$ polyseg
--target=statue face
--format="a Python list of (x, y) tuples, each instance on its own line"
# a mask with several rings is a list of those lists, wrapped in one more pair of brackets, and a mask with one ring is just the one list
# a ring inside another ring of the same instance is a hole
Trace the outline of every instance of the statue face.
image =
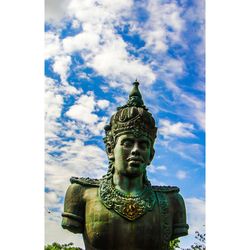
[(147, 137), (143, 136), (137, 138), (132, 134), (126, 134), (118, 137), (114, 150), (114, 157), (115, 161), (114, 162), (115, 170), (121, 175), (133, 177), (143, 175), (144, 171), (145, 173), (146, 166), (150, 164), (151, 159), (150, 154), (151, 142)]

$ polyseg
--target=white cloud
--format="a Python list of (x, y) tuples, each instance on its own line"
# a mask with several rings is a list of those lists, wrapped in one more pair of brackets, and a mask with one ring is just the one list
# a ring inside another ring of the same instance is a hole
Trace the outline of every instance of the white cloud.
[(121, 13), (126, 10), (127, 10), (132, 7), (133, 3), (133, 1), (131, 0), (102, 0), (101, 3), (105, 8), (110, 9), (111, 13), (113, 13), (117, 14)]
[[(65, 80), (67, 75), (62, 73), (67, 71), (66, 66), (69, 66), (69, 61), (65, 62), (64, 58), (69, 54), (77, 51), (81, 52), (87, 66), (92, 68), (99, 74), (107, 78), (109, 82), (117, 82), (118, 86), (128, 91), (129, 87), (129, 84), (137, 78), (147, 86), (152, 84), (156, 78), (156, 77), (149, 65), (147, 65), (138, 59), (133, 58), (128, 51), (127, 43), (123, 41), (122, 37), (115, 31), (115, 27), (123, 23), (123, 18), (131, 15), (133, 1), (102, 1), (97, 4), (93, 1), (73, 0), (69, 2), (68, 15), (74, 17), (74, 22), (78, 21), (83, 26), (83, 31), (77, 35), (64, 38), (62, 42), (58, 40), (58, 36), (50, 34), (49, 46), (48, 46), (47, 59), (51, 56), (60, 56), (62, 60), (55, 61), (54, 70)], [(110, 87), (115, 87), (111, 83)], [(65, 70), (61, 70), (63, 67)]]
[[(204, 21), (204, 1), (195, 1), (195, 8), (191, 7), (188, 11), (177, 5), (174, 1), (170, 3), (164, 3), (161, 1), (153, 1), (149, 1), (147, 5), (144, 3), (140, 5), (148, 10), (149, 16), (147, 22), (141, 25), (135, 23), (135, 27), (134, 31), (139, 33), (146, 43), (147, 52), (153, 53), (153, 59), (150, 66), (155, 69), (154, 73), (156, 74), (157, 78), (163, 80), (169, 90), (173, 92), (173, 95), (177, 108), (178, 115), (190, 119), (200, 127), (203, 131), (205, 127), (204, 114), (204, 101), (203, 101), (191, 94), (184, 91), (176, 84), (176, 80), (185, 74), (186, 66), (184, 62), (181, 58), (173, 58), (161, 52), (166, 52), (169, 46), (176, 44), (186, 48), (185, 41), (182, 36), (182, 32), (186, 29), (186, 21), (195, 21), (200, 23), (199, 37), (203, 39), (197, 48), (199, 47), (199, 58), (204, 54), (204, 32), (202, 31), (204, 27), (203, 23)], [(201, 75), (204, 75), (204, 70), (200, 69)], [(200, 67), (205, 63), (201, 60)], [(200, 85), (194, 87), (201, 89)], [(181, 109), (177, 107), (181, 105)]]
[(193, 143), (185, 143), (174, 141), (175, 142), (170, 142), (168, 145), (168, 149), (175, 153), (179, 155), (183, 158), (188, 160), (194, 163), (203, 167), (204, 167), (204, 149), (202, 145)]
[(185, 13), (185, 18), (193, 22), (195, 22), (198, 24), (196, 30), (196, 34), (199, 38), (200, 39), (200, 43), (197, 44), (196, 51), (195, 51), (202, 59), (202, 55), (203, 57), (205, 53), (205, 0), (195, 0), (193, 3), (192, 7), (186, 9), (188, 10)]
[(97, 34), (92, 30), (90, 31), (83, 31), (83, 32), (72, 37), (67, 37), (62, 41), (64, 50), (67, 53), (71, 53), (76, 51), (85, 50), (89, 53), (90, 52), (92, 53), (97, 52), (99, 44), (99, 39), (100, 41), (99, 35)]
[(166, 166), (160, 165), (161, 166), (157, 166), (156, 169), (157, 170), (162, 171), (166, 171), (167, 170)]
[(66, 81), (62, 83), (65, 84), (60, 88), (64, 95), (74, 95), (81, 94), (83, 92), (80, 88), (79, 90), (74, 87), (70, 85), (68, 85), (70, 84)]
[(66, 138), (76, 138), (84, 142), (84, 141), (88, 140), (90, 136), (88, 131), (85, 129), (85, 125), (83, 123), (76, 120), (69, 120), (64, 122), (64, 126), (65, 130), (63, 131)]
[[(51, 141), (60, 141), (60, 138), (58, 136), (58, 132), (63, 133), (66, 128), (67, 130), (67, 125), (65, 129), (62, 123), (57, 120), (61, 117), (61, 115), (64, 102), (63, 97), (63, 93), (61, 92), (68, 93), (69, 86), (67, 86), (59, 87), (57, 83), (53, 79), (46, 77), (45, 80), (45, 133), (46, 145), (46, 149), (50, 148), (48, 144)], [(73, 90), (75, 89), (72, 86)]]
[(180, 59), (168, 58), (166, 61), (166, 63), (164, 63), (164, 67), (166, 67), (166, 70), (169, 78), (171, 76), (173, 77), (182, 75), (184, 71), (184, 64), (182, 60)]
[(150, 178), (150, 181), (152, 185), (161, 186), (167, 185), (165, 182), (161, 181), (157, 178)]
[[(85, 145), (80, 139), (76, 139), (73, 141), (69, 141), (59, 145), (54, 145), (47, 147), (46, 154), (46, 163), (45, 170), (46, 174), (45, 179), (45, 183), (46, 187), (56, 193), (56, 197), (60, 197), (64, 196), (66, 190), (68, 185), (70, 184), (69, 179), (72, 176), (81, 176), (86, 177), (99, 178), (106, 173), (108, 167), (107, 160), (106, 152), (100, 148), (94, 145)], [(51, 153), (56, 152), (60, 153), (60, 156), (52, 156)], [(52, 193), (48, 200), (56, 199), (54, 194), (53, 196)]]
[[(205, 112), (204, 114), (205, 108), (205, 101), (198, 98), (191, 94), (189, 94), (184, 91), (173, 82), (173, 77), (169, 77), (171, 78), (167, 80), (165, 78), (165, 83), (168, 89), (172, 91), (174, 93), (175, 101), (178, 105), (182, 105), (182, 107), (178, 109), (177, 107), (177, 109), (178, 113), (183, 117), (185, 117), (192, 120), (203, 130), (205, 129)], [(162, 77), (166, 76), (167, 78), (170, 76), (165, 73), (160, 77)]]
[(159, 133), (166, 139), (172, 136), (181, 137), (194, 138), (195, 136), (192, 132), (194, 131), (194, 127), (193, 124), (187, 123), (178, 122), (176, 123), (172, 123), (168, 120), (164, 119), (160, 119), (159, 122)]
[(159, 53), (167, 51), (171, 43), (181, 43), (181, 33), (184, 27), (184, 21), (180, 16), (182, 12), (182, 8), (175, 3), (165, 3), (161, 1), (157, 0), (149, 0), (146, 8), (149, 14), (149, 18), (146, 23), (142, 27), (138, 28), (142, 38), (146, 41), (146, 47), (151, 50), (152, 53)]
[(157, 166), (155, 166), (151, 164), (148, 168), (147, 167), (148, 172), (153, 173), (160, 173), (166, 175), (168, 175), (167, 168), (167, 167), (163, 165)]
[(63, 84), (66, 80), (68, 75), (70, 64), (71, 66), (71, 57), (69, 56), (64, 55), (62, 56), (57, 56), (54, 58), (54, 62), (53, 67), (54, 72), (59, 74), (62, 82)]
[(58, 204), (60, 200), (59, 201), (59, 196), (55, 193), (57, 192), (51, 191), (50, 192), (46, 192), (45, 195), (45, 200), (46, 208), (50, 207), (54, 207), (53, 208), (60, 206)]
[(203, 109), (201, 110), (195, 110), (194, 114), (194, 118), (195, 118), (197, 122), (204, 131), (205, 129), (205, 113)]
[(118, 95), (114, 97), (117, 103), (119, 103), (119, 105), (124, 105), (128, 100), (127, 94), (126, 96), (118, 96)]
[(188, 160), (194, 164), (194, 166), (200, 167), (204, 168), (205, 164), (204, 162), (205, 158), (205, 156), (204, 145), (196, 143), (191, 143), (183, 142), (175, 138), (171, 137), (170, 137), (166, 139), (168, 140), (160, 140), (156, 143), (159, 143), (159, 147), (164, 147), (171, 152), (172, 152), (178, 155), (184, 159)]
[(98, 100), (97, 103), (98, 107), (102, 109), (107, 109), (105, 108), (109, 107), (110, 103), (108, 100), (103, 100), (105, 99), (101, 100)]
[(51, 244), (54, 242), (58, 242), (56, 243), (63, 244), (70, 243), (70, 242), (74, 243), (74, 246), (79, 247), (85, 249), (84, 246), (83, 239), (81, 234), (74, 234), (68, 231), (63, 229), (61, 226), (61, 217), (60, 213), (49, 213), (51, 214), (46, 213), (45, 218), (45, 229), (46, 227), (45, 234), (45, 244)]
[(119, 22), (122, 16), (123, 17), (129, 15), (133, 2), (132, 0), (112, 0), (114, 1), (108, 0), (97, 1), (87, 0), (72, 0), (69, 5), (69, 14), (73, 16), (73, 15), (78, 19), (83, 22), (88, 22), (95, 24), (106, 23)]
[(72, 62), (71, 60), (71, 56), (67, 55), (64, 51), (62, 45), (62, 43), (59, 38), (59, 35), (56, 34), (51, 32), (46, 32), (45, 35), (45, 59), (49, 59), (52, 58), (54, 62), (52, 66), (53, 71), (58, 74), (59, 74), (61, 81), (62, 87), (61, 85), (60, 92), (64, 92), (65, 94), (69, 94), (73, 95), (82, 93), (81, 92), (81, 90), (78, 90), (74, 87), (69, 85), (67, 81), (69, 70), (70, 67)]
[(45, 21), (50, 22), (54, 22), (58, 23), (67, 13), (67, 7), (68, 3), (72, 0), (45, 0)]
[(94, 131), (96, 132), (93, 134), (98, 135), (102, 134), (104, 137), (104, 126), (107, 125), (108, 121), (108, 118), (106, 117), (102, 117), (99, 122), (98, 122)]
[(63, 98), (59, 93), (54, 80), (50, 78), (45, 78), (45, 129), (45, 136), (48, 137), (56, 137), (56, 132), (61, 128), (61, 124), (60, 124), (55, 120), (61, 116), (62, 107), (63, 103)]
[(59, 40), (59, 35), (53, 32), (49, 31), (47, 32), (45, 32), (45, 59), (48, 59), (60, 54), (62, 49), (62, 47), (60, 39)]
[(100, 74), (110, 79), (112, 83), (116, 82), (117, 84), (115, 86), (111, 84), (110, 87), (122, 87), (127, 90), (131, 90), (131, 84), (136, 78), (140, 80), (146, 86), (152, 84), (156, 78), (156, 77), (149, 65), (145, 65), (140, 61), (129, 56), (127, 52), (125, 47), (126, 45), (121, 39), (117, 39), (107, 46), (103, 48), (103, 50), (93, 58), (94, 59), (87, 64), (92, 67)]
[(90, 78), (88, 74), (84, 72), (79, 72), (77, 75), (78, 78), (81, 79), (79, 78), (84, 79), (88, 79), (89, 81)]
[(181, 242), (180, 247), (185, 249), (190, 247), (194, 242), (198, 242), (198, 241), (195, 237), (195, 232), (198, 231), (202, 234), (205, 233), (206, 228), (205, 227), (205, 221), (206, 223), (205, 214), (205, 200), (201, 198), (193, 197), (185, 198), (184, 196), (185, 206), (186, 204), (187, 218), (187, 222), (189, 225), (188, 236), (180, 238)]
[(71, 108), (67, 111), (66, 115), (73, 119), (84, 122), (84, 123), (91, 124), (96, 123), (98, 119), (98, 115), (92, 113), (95, 111), (95, 107), (96, 103), (93, 95), (82, 95), (78, 100), (75, 105), (71, 106)]
[(180, 94), (180, 99), (184, 100), (183, 101), (189, 108), (189, 109), (193, 111), (187, 115), (186, 116), (194, 119), (201, 129), (205, 130), (205, 104), (203, 100), (201, 100), (194, 96), (186, 94), (187, 93), (182, 92), (181, 96)]
[(67, 166), (77, 174), (77, 176), (88, 176), (98, 178), (100, 178), (102, 174), (104, 174), (107, 167), (106, 163), (107, 159), (106, 152), (100, 148), (94, 145), (83, 145), (81, 141), (77, 140), (73, 142), (68, 142), (65, 146), (61, 148), (62, 153), (63, 151), (62, 160), (64, 165)]
[(110, 107), (110, 105), (109, 101), (103, 99), (99, 100), (96, 101), (94, 96), (92, 92), (88, 92), (87, 95), (81, 95), (74, 105), (72, 105), (66, 113), (66, 115), (72, 119), (74, 119), (78, 122), (81, 123), (77, 125), (78, 129), (87, 131), (91, 133), (91, 135), (98, 136), (104, 133), (104, 127), (107, 123), (108, 119), (106, 116), (101, 117), (94, 113), (99, 110), (97, 109), (100, 108), (104, 110), (105, 110)]
[(53, 92), (48, 90), (45, 94), (45, 103), (46, 107), (45, 108), (46, 110), (45, 115), (46, 119), (51, 120), (60, 117), (61, 113), (62, 106), (63, 102), (63, 100), (62, 96)]
[(205, 202), (203, 199), (195, 198), (197, 197), (193, 197), (189, 198), (185, 198), (185, 202), (187, 211), (187, 220), (190, 227), (189, 231), (191, 235), (195, 233), (195, 231), (200, 231), (198, 232), (203, 233), (205, 229), (204, 224), (205, 226)]
[(80, 27), (80, 22), (78, 20), (74, 19), (72, 22), (72, 28), (76, 29)]
[(185, 179), (186, 177), (187, 179), (187, 172), (182, 170), (178, 170), (176, 174), (176, 177), (181, 180)]

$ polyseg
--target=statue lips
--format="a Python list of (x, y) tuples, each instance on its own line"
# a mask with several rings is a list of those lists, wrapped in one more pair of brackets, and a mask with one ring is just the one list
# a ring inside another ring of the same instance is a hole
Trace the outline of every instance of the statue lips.
[(138, 157), (128, 157), (127, 160), (131, 165), (133, 167), (139, 167), (140, 163), (141, 163), (145, 162), (140, 158)]

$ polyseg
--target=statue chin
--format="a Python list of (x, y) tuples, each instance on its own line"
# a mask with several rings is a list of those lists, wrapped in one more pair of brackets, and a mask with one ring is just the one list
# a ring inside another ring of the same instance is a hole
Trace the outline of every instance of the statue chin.
[(145, 170), (145, 168), (139, 165), (142, 163), (136, 163), (130, 162), (132, 163), (129, 163), (126, 169), (126, 170), (121, 173), (123, 176), (132, 177), (137, 177), (143, 175), (143, 174)]
[(137, 171), (131, 170), (133, 171), (131, 171), (125, 175), (128, 177), (133, 178), (134, 178), (138, 177), (142, 175), (143, 174)]
[(139, 169), (129, 168), (126, 172), (122, 172), (121, 175), (125, 177), (132, 178), (138, 177), (143, 174), (139, 171), (137, 170)]

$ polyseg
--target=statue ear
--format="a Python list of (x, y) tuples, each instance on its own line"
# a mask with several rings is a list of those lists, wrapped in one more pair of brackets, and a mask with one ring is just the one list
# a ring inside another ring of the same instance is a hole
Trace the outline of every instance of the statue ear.
[(113, 161), (114, 159), (114, 155), (112, 146), (109, 144), (106, 146), (106, 150), (109, 160)]

